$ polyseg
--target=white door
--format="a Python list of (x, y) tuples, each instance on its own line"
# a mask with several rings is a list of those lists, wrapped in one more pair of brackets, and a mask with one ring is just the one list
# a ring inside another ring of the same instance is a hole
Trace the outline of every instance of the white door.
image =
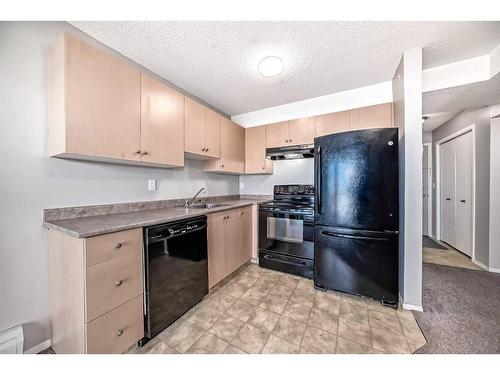
[(422, 205), (423, 210), (422, 217), (422, 231), (423, 235), (428, 235), (428, 213), (429, 187), (429, 183), (428, 152), (428, 145), (424, 145), (423, 148), (422, 176), (422, 185), (423, 189), (422, 194), (422, 200), (423, 198)]
[(472, 256), (472, 187), (473, 173), (472, 136), (472, 132), (468, 132), (454, 140), (456, 153), (455, 159), (456, 173), (456, 248), (469, 256)]
[(440, 146), (440, 219), (441, 239), (465, 254), (472, 256), (472, 192), (473, 170), (472, 139), (472, 132), (468, 132), (445, 143)]
[(440, 222), (441, 228), (441, 239), (451, 245), (455, 247), (455, 149), (453, 141), (450, 141), (441, 145), (440, 156), (440, 169), (441, 173), (440, 180), (440, 192), (441, 218)]

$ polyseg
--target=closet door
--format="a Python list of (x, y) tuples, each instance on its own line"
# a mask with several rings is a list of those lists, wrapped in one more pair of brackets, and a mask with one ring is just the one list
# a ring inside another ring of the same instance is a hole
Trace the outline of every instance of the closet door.
[(455, 247), (455, 145), (452, 140), (441, 145), (440, 156), (440, 200), (441, 218), (440, 222), (441, 232), (441, 239), (451, 245)]
[(472, 257), (472, 189), (473, 169), (472, 160), (473, 162), (472, 147), (472, 131), (460, 136), (452, 141), (455, 145), (456, 187), (456, 199), (455, 203), (456, 211), (456, 236), (455, 247), (467, 255)]

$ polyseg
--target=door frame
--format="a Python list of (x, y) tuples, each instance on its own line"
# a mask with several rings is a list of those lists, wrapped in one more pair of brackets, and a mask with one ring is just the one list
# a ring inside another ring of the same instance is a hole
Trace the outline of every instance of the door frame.
[(427, 206), (428, 212), (427, 232), (429, 237), (434, 237), (433, 231), (432, 202), (433, 202), (432, 175), (432, 142), (428, 143), (423, 143), (422, 146), (427, 146), (427, 167), (428, 171), (427, 175), (428, 197), (428, 202)]
[(472, 253), (471, 260), (475, 262), (475, 242), (476, 212), (475, 210), (476, 202), (476, 197), (475, 193), (476, 189), (476, 167), (475, 136), (475, 125), (474, 123), (457, 131), (443, 138), (436, 142), (436, 191), (435, 198), (436, 206), (436, 238), (441, 241), (441, 230), (440, 226), (441, 220), (441, 213), (440, 206), (441, 202), (440, 197), (440, 159), (441, 145), (470, 131), (472, 134)]

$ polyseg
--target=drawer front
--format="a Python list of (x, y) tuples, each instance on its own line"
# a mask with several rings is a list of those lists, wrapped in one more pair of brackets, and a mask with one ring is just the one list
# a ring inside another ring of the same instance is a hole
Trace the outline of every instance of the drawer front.
[(96, 319), (86, 325), (87, 339), (87, 353), (95, 354), (102, 353), (122, 353), (143, 337), (144, 330), (143, 327), (143, 295), (141, 294), (132, 300)]
[(124, 231), (88, 238), (85, 240), (86, 258), (86, 267), (89, 267), (112, 260), (131, 256), (131, 253), (142, 250), (142, 227), (130, 230)]
[(86, 321), (88, 322), (134, 298), (143, 292), (142, 251), (137, 249), (126, 256), (111, 260), (107, 262), (98, 264), (86, 269), (86, 309)]

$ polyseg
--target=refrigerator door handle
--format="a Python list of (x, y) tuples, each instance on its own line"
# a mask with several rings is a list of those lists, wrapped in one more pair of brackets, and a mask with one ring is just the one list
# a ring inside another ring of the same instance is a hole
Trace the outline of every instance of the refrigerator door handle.
[(327, 231), (322, 231), (321, 234), (324, 235), (335, 237), (351, 239), (368, 240), (380, 241), (384, 241), (385, 242), (390, 241), (390, 239), (382, 237), (361, 236), (342, 234), (340, 234)]
[(321, 180), (322, 172), (322, 163), (321, 146), (317, 146), (317, 156), (316, 173), (317, 179), (315, 188), (316, 190), (317, 212), (319, 214), (321, 214), (322, 204)]

